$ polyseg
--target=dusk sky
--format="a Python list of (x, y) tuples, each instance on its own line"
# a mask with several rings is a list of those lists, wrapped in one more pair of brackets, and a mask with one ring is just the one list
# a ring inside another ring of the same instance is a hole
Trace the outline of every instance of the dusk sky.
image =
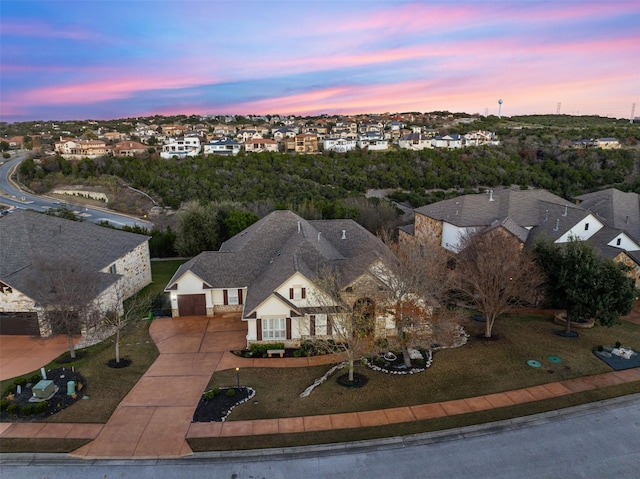
[(18, 1), (0, 0), (0, 121), (109, 119), (160, 114), (286, 114), (305, 115), (447, 110), (457, 112), (498, 114), (498, 99), (503, 98), (502, 115), (555, 113), (560, 102), (562, 114), (591, 114), (629, 118), (633, 102), (638, 104), (636, 115), (640, 114), (640, 1), (530, 0), (408, 1), (342, 0), (338, 1), (278, 0), (247, 1), (149, 0)]

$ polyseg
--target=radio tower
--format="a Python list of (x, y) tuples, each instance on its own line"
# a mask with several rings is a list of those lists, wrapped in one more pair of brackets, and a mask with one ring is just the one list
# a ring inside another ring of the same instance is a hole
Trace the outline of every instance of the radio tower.
[(557, 109), (556, 114), (558, 115), (560, 114), (561, 106), (561, 102), (558, 102), (557, 105)]
[(633, 103), (632, 106), (630, 119), (630, 123), (633, 124), (634, 118), (635, 113), (636, 103)]

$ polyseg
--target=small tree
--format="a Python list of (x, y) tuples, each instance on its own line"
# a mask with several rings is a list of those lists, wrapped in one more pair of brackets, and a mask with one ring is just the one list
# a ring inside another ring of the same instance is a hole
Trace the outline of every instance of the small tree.
[[(339, 273), (330, 267), (325, 265), (318, 273), (315, 283), (318, 289), (312, 292), (314, 303), (318, 305), (317, 309), (319, 314), (325, 315), (331, 335), (313, 337), (312, 341), (318, 350), (328, 353), (338, 353), (346, 357), (346, 361), (348, 365), (348, 376), (349, 382), (354, 382), (354, 369), (355, 361), (369, 354), (373, 349), (371, 312), (366, 303), (351, 305), (346, 304), (341, 294), (342, 287)], [(370, 295), (374, 295), (372, 290)]]
[(120, 364), (120, 343), (122, 332), (127, 325), (137, 318), (145, 318), (151, 307), (152, 301), (151, 295), (145, 292), (141, 292), (125, 300), (124, 290), (120, 282), (115, 290), (115, 300), (113, 304), (117, 307), (123, 305), (122, 311), (111, 309), (104, 313), (103, 321), (103, 325), (115, 329), (115, 363)]
[(538, 242), (534, 249), (542, 266), (547, 274), (547, 298), (553, 304), (568, 311), (564, 335), (571, 335), (570, 323), (596, 317), (602, 325), (611, 326), (616, 323), (621, 315), (627, 314), (631, 311), (637, 292), (631, 280), (625, 275), (626, 267), (611, 260), (600, 258), (590, 243), (572, 238), (566, 245), (557, 245), (547, 242)]
[(405, 367), (411, 367), (410, 349), (429, 346), (434, 343), (446, 344), (452, 342), (452, 333), (459, 331), (457, 311), (447, 308), (449, 300), (448, 296), (452, 286), (450, 271), (447, 266), (449, 258), (449, 253), (438, 245), (428, 242), (424, 244), (395, 242), (387, 232), (379, 236), (394, 255), (394, 261), (386, 263), (379, 263), (377, 274), (385, 283), (388, 295), (389, 311), (393, 317), (397, 336), (388, 339), (391, 344), (397, 344), (402, 351)]
[(511, 308), (530, 302), (536, 295), (538, 288), (544, 283), (544, 275), (533, 253), (523, 249), (521, 244), (508, 233), (500, 229), (492, 229), (484, 232), (469, 235), (461, 240), (461, 249), (454, 261), (455, 288), (461, 300), (483, 313), (486, 322), (485, 337), (490, 338), (497, 318)]

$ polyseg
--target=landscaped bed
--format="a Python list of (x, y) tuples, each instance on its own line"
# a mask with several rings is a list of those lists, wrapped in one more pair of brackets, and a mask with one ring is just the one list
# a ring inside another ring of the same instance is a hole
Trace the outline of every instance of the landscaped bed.
[[(84, 377), (78, 372), (65, 368), (60, 368), (46, 371), (46, 380), (51, 381), (52, 395), (40, 400), (34, 400), (34, 387), (40, 384), (42, 378), (40, 374), (34, 374), (29, 377), (19, 378), (4, 391), (1, 402), (0, 413), (0, 421), (19, 422), (28, 422), (41, 421), (45, 418), (61, 411), (74, 404), (77, 400), (81, 399), (86, 391), (86, 383)], [(73, 393), (69, 394), (68, 385), (69, 381), (73, 381)]]

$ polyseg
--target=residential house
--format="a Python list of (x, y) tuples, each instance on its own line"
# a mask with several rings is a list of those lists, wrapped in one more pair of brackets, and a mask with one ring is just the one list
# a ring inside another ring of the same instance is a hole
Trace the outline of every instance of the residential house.
[(602, 149), (619, 149), (621, 146), (619, 141), (615, 138), (601, 138), (594, 140), (594, 147)]
[(279, 150), (278, 142), (274, 140), (268, 139), (251, 139), (244, 143), (245, 151), (254, 153), (270, 151), (268, 152), (278, 152)]
[(89, 158), (94, 159), (107, 154), (105, 141), (99, 140), (65, 139), (60, 138), (60, 141), (54, 143), (55, 151), (68, 160), (79, 160), (85, 158)]
[[(579, 197), (581, 202), (577, 205), (545, 190), (537, 189), (498, 188), (485, 193), (466, 195), (424, 206), (415, 210), (414, 224), (400, 228), (399, 241), (420, 243), (433, 242), (452, 252), (458, 252), (465, 236), (491, 228), (499, 228), (510, 235), (524, 247), (532, 247), (536, 241), (544, 239), (560, 245), (575, 239), (591, 242), (601, 256), (632, 265), (634, 278), (640, 286), (640, 241), (637, 237), (640, 220), (638, 194), (626, 194), (613, 190)], [(626, 220), (635, 213), (635, 219)]]
[(201, 146), (200, 139), (195, 136), (191, 137), (187, 137), (169, 138), (162, 148), (160, 155), (162, 158), (169, 159), (175, 157), (180, 158), (197, 156), (201, 151)]
[(241, 144), (225, 137), (224, 139), (216, 140), (210, 142), (204, 145), (204, 154), (207, 155), (213, 154), (214, 155), (237, 155), (241, 148)]
[(366, 149), (370, 151), (377, 151), (384, 150), (388, 149), (388, 140), (384, 139), (383, 135), (380, 132), (370, 131), (359, 135), (357, 142), (357, 146), (362, 149)]
[(284, 141), (285, 147), (285, 151), (289, 152), (304, 153), (310, 153), (318, 151), (318, 136), (311, 134), (299, 134), (292, 138), (286, 138)]
[(161, 126), (162, 132), (165, 136), (172, 137), (183, 136), (188, 129), (188, 127), (183, 125), (173, 124), (167, 124)]
[(433, 139), (432, 144), (434, 148), (449, 148), (454, 149), (461, 148), (466, 146), (466, 140), (463, 135), (455, 134), (450, 135), (438, 136)]
[(150, 146), (138, 142), (132, 141), (123, 141), (118, 143), (111, 147), (107, 147), (107, 152), (115, 156), (134, 156), (140, 154), (146, 153)]
[(126, 133), (119, 132), (115, 131), (117, 132), (107, 132), (102, 134), (101, 137), (103, 140), (111, 142), (125, 140), (127, 136)]
[(349, 151), (355, 150), (357, 146), (357, 141), (352, 138), (336, 138), (333, 137), (329, 138), (325, 138), (323, 141), (323, 151), (334, 151), (340, 153), (345, 153)]
[(42, 281), (48, 274), (41, 269), (50, 264), (68, 264), (74, 267), (87, 269), (82, 278), (89, 278), (95, 293), (94, 303), (100, 304), (102, 310), (122, 311), (122, 301), (136, 293), (151, 282), (151, 274), (148, 237), (141, 235), (98, 226), (90, 222), (78, 222), (25, 210), (17, 210), (11, 214), (0, 217), (0, 307), (0, 334), (31, 335), (50, 336), (53, 332), (44, 312), (56, 302), (56, 289)]
[(428, 136), (418, 132), (414, 132), (401, 137), (398, 142), (398, 146), (402, 149), (417, 150), (429, 149), (433, 148), (432, 143), (432, 139)]
[[(352, 220), (327, 220), (307, 221), (289, 211), (274, 211), (221, 245), (219, 251), (202, 253), (181, 266), (165, 288), (170, 295), (173, 316), (213, 316), (219, 313), (234, 311), (239, 312), (247, 328), (247, 346), (253, 343), (283, 342), (289, 347), (297, 347), (303, 340), (318, 336), (329, 338), (335, 333), (335, 315), (348, 313), (355, 305), (364, 302), (371, 305), (371, 321), (377, 335), (394, 334), (394, 329), (382, 301), (376, 303), (376, 298), (385, 293), (384, 265), (393, 260), (384, 243)], [(331, 300), (322, 287), (323, 272), (331, 270), (337, 281), (342, 296), (338, 302)]]
[(10, 148), (15, 149), (23, 149), (24, 147), (25, 142), (24, 140), (24, 136), (14, 136), (6, 140), (9, 145)]
[(282, 141), (286, 138), (294, 138), (296, 134), (296, 132), (289, 128), (281, 127), (273, 129), (272, 128), (272, 132), (273, 138), (277, 141)]
[(242, 129), (237, 132), (235, 139), (239, 142), (243, 143), (251, 139), (261, 139), (262, 135), (258, 131), (254, 129)]

